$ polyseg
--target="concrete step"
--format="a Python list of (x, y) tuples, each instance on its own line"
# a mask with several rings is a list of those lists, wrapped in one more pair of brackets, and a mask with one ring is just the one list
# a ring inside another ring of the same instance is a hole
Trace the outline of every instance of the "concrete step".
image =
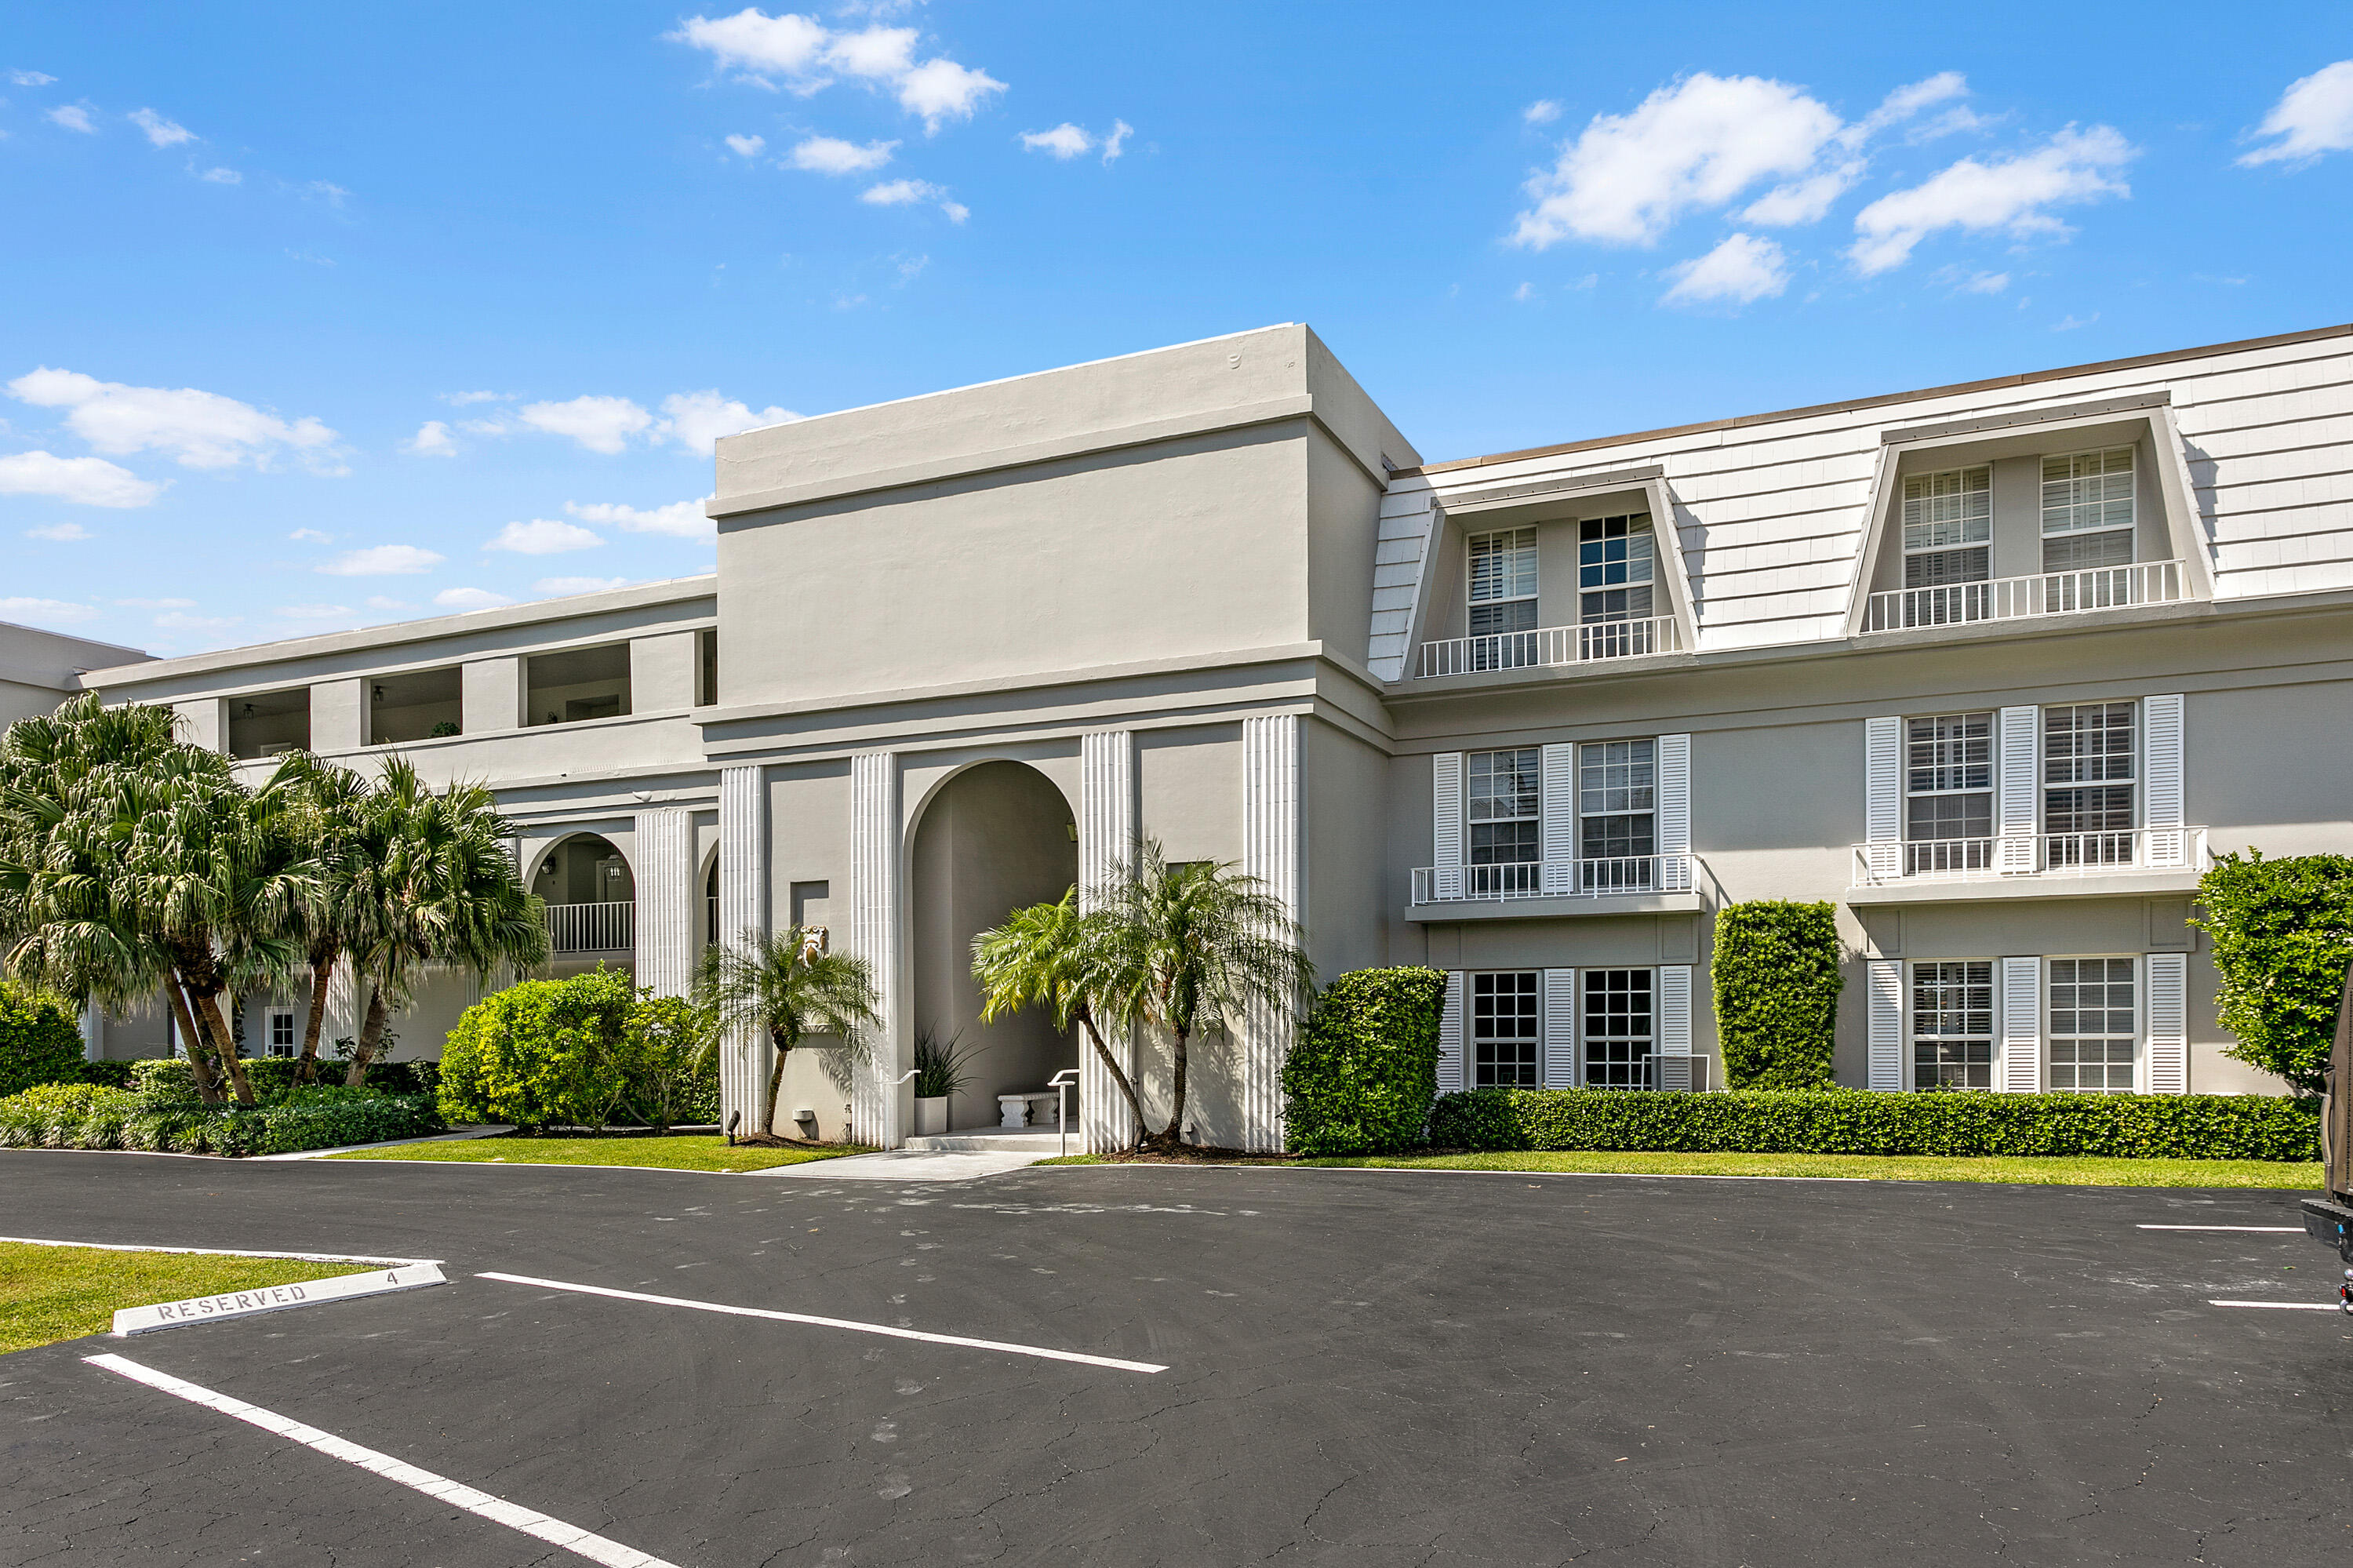
[[(956, 1130), (944, 1134), (919, 1135), (906, 1139), (902, 1148), (913, 1151), (972, 1151), (1020, 1152), (1041, 1158), (1054, 1156), (1058, 1151), (1059, 1134), (1052, 1128), (980, 1128)], [(1082, 1141), (1074, 1127), (1070, 1133), (1070, 1151), (1082, 1152)]]

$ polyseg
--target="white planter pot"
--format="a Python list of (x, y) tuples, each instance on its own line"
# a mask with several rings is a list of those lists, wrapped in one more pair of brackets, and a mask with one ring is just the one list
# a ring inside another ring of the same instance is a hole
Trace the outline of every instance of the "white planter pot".
[(916, 1110), (916, 1131), (919, 1136), (943, 1134), (948, 1130), (949, 1097), (918, 1097), (915, 1101)]

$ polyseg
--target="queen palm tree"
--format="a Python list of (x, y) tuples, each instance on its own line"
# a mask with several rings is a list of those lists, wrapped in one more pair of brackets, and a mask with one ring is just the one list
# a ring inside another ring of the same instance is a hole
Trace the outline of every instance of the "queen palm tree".
[(1033, 1004), (1048, 1007), (1057, 1031), (1079, 1025), (1130, 1108), (1140, 1138), (1148, 1124), (1132, 1079), (1105, 1044), (1096, 1025), (1095, 990), (1103, 980), (1092, 945), (1101, 929), (1078, 910), (1075, 887), (1057, 902), (1014, 910), (1004, 924), (977, 934), (973, 940), (973, 975), (982, 995), (981, 1022), (987, 1023)]
[(324, 762), (306, 753), (295, 753), (281, 767), (289, 797), (286, 827), (293, 841), (319, 869), (313, 895), (301, 901), (290, 911), (290, 935), (301, 945), (303, 969), (309, 976), (309, 1008), (293, 1081), (303, 1086), (315, 1081), (325, 1011), (335, 973), (364, 914), (353, 905), (354, 863), (371, 790), (365, 779), (353, 770)]
[(697, 982), (698, 1001), (714, 1012), (720, 1027), (712, 1049), (723, 1039), (765, 1034), (775, 1051), (760, 1115), (753, 1129), (754, 1141), (792, 1143), (775, 1132), (776, 1107), (787, 1055), (813, 1035), (837, 1037), (854, 1056), (863, 1054), (870, 1033), (880, 1024), (880, 1002), (871, 965), (861, 958), (826, 950), (818, 929), (794, 925), (766, 938), (747, 928), (736, 943), (706, 948)]

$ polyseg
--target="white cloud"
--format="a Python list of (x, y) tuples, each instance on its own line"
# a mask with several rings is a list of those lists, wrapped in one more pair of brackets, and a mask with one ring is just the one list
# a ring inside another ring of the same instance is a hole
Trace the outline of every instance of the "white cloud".
[(1547, 124), (1556, 121), (1562, 112), (1562, 105), (1556, 101), (1543, 99), (1531, 103), (1523, 111), (1524, 123), (1533, 126)]
[(655, 424), (651, 414), (627, 397), (583, 396), (565, 402), (543, 402), (527, 405), (519, 410), (519, 418), (528, 426), (550, 433), (571, 438), (588, 450), (607, 454), (622, 451), (628, 437), (641, 433)]
[(1094, 144), (1092, 136), (1076, 124), (1066, 122), (1047, 132), (1022, 132), (1018, 138), (1025, 150), (1045, 152), (1058, 160), (1067, 161), (1091, 151)]
[(227, 469), (248, 461), (263, 469), (282, 448), (303, 455), (315, 471), (331, 471), (339, 436), (314, 417), (288, 422), (237, 399), (192, 388), (172, 389), (102, 382), (81, 373), (40, 367), (6, 384), (17, 399), (37, 407), (67, 408), (69, 427), (99, 451), (119, 455), (151, 450), (172, 452), (182, 465), (200, 469)]
[(772, 89), (779, 83), (802, 97), (822, 90), (839, 75), (891, 88), (902, 108), (923, 119), (929, 132), (946, 121), (970, 117), (988, 97), (1006, 86), (987, 73), (940, 56), (915, 63), (918, 30), (871, 25), (860, 30), (836, 32), (813, 17), (787, 12), (772, 16), (753, 6), (727, 17), (688, 17), (669, 38), (708, 52), (716, 63)]
[(33, 70), (16, 69), (6, 72), (9, 80), (16, 85), (28, 87), (38, 87), (52, 83), (58, 79), (54, 76)]
[(292, 530), (288, 536), (290, 540), (300, 542), (332, 543), (332, 535), (321, 531), (306, 527)]
[(1966, 77), (1956, 71), (1945, 71), (1891, 91), (1877, 109), (1852, 130), (1851, 138), (1855, 143), (1870, 134), (1916, 116), (1921, 111), (1967, 95)]
[(96, 537), (79, 524), (69, 522), (35, 527), (25, 531), (26, 537), (53, 542), (80, 542)]
[(346, 189), (323, 180), (313, 180), (298, 188), (298, 193), (305, 199), (320, 199), (333, 207), (342, 208), (350, 192)]
[(1121, 156), (1126, 141), (1134, 132), (1134, 128), (1123, 120), (1115, 119), (1113, 131), (1102, 140), (1102, 161), (1107, 164)]
[(196, 140), (194, 133), (178, 124), (158, 114), (151, 109), (143, 107), (132, 112), (128, 118), (142, 131), (153, 147), (165, 148)]
[(94, 619), (99, 612), (90, 606), (43, 598), (21, 597), (0, 598), (0, 617), (20, 617), (37, 621), (77, 623)]
[(2076, 330), (2096, 323), (2100, 318), (2100, 313), (2094, 313), (2088, 317), (2078, 318), (2070, 313), (2051, 327), (2053, 332), (2063, 332)]
[(1535, 287), (1532, 282), (1525, 281), (1518, 285), (1510, 297), (1515, 302), (1528, 302), (1535, 297)]
[(630, 579), (622, 577), (604, 577), (574, 576), (570, 577), (554, 577), (538, 579), (533, 586), (534, 593), (551, 596), (564, 596), (601, 591), (626, 586)]
[(450, 436), (448, 426), (442, 420), (429, 420), (424, 422), (414, 436), (401, 445), (403, 450), (414, 455), (437, 456), (455, 455), (458, 447)]
[(408, 545), (387, 545), (353, 550), (316, 568), (321, 574), (348, 577), (424, 574), (447, 558), (435, 552)]
[(279, 616), (293, 620), (331, 620), (348, 616), (353, 613), (349, 607), (327, 602), (278, 607), (273, 613)]
[(239, 172), (227, 167), (216, 167), (204, 171), (199, 177), (206, 182), (232, 185), (241, 184), (243, 176)]
[(2117, 131), (2102, 125), (2081, 132), (2069, 126), (2034, 151), (1987, 162), (1965, 157), (1915, 187), (1886, 195), (1863, 208), (1855, 217), (1857, 238), (1848, 253), (1861, 272), (1871, 276), (1902, 265), (1924, 238), (1947, 228), (1973, 232), (2002, 231), (2016, 238), (2064, 235), (2068, 229), (2046, 209), (2107, 195), (2126, 196), (2130, 193), (2117, 174), (2137, 153)]
[(559, 520), (539, 519), (511, 522), (483, 548), (533, 556), (555, 554), (598, 546), (605, 543), (601, 537), (588, 529)]
[(442, 590), (434, 596), (432, 603), (441, 608), (462, 611), (479, 610), (512, 605), (515, 601), (510, 597), (477, 588), (462, 587)]
[(813, 135), (795, 145), (789, 155), (793, 166), (803, 170), (838, 175), (871, 171), (888, 163), (899, 143), (878, 141), (860, 145), (839, 138)]
[(1957, 291), (1968, 293), (1993, 294), (2001, 292), (2007, 289), (2010, 281), (2010, 273), (1978, 271), (1966, 277), (1955, 276), (1953, 285)]
[(961, 225), (966, 220), (970, 213), (969, 207), (964, 204), (954, 201), (944, 201), (941, 205), (942, 213), (954, 224)]
[(990, 94), (1005, 90), (1007, 85), (978, 69), (968, 69), (944, 58), (936, 58), (915, 68), (898, 79), (898, 99), (902, 107), (924, 119), (927, 133), (935, 132), (945, 120), (969, 118)]
[(491, 391), (480, 390), (440, 394), (441, 399), (453, 406), (461, 407), (480, 403), (503, 400), (504, 395)]
[(930, 260), (928, 254), (921, 254), (911, 258), (899, 259), (898, 270), (902, 285), (911, 281), (927, 268)]
[(882, 206), (910, 205), (944, 196), (945, 188), (918, 180), (903, 178), (874, 185), (860, 194), (860, 201), (872, 205)]
[(2331, 64), (2290, 84), (2254, 134), (2276, 139), (2269, 144), (2253, 149), (2237, 160), (2242, 165), (2253, 166), (2273, 162), (2306, 160), (2331, 152), (2353, 149), (2353, 58)]
[(736, 69), (759, 79), (774, 75), (795, 79), (816, 76), (821, 69), (829, 30), (812, 18), (788, 13), (772, 18), (753, 6), (723, 18), (690, 17), (669, 38), (708, 51), (721, 67)]
[(575, 517), (634, 532), (662, 535), (681, 538), (710, 540), (715, 537), (715, 524), (704, 514), (701, 501), (683, 501), (658, 508), (639, 509), (623, 504), (565, 503), (565, 510)]
[(0, 456), (0, 494), (44, 495), (79, 504), (121, 508), (142, 506), (153, 501), (163, 487), (111, 462), (93, 457), (62, 458), (41, 450)]
[(699, 454), (708, 454), (717, 439), (754, 429), (799, 420), (803, 416), (776, 405), (756, 411), (742, 402), (724, 398), (716, 389), (670, 395), (660, 405), (665, 417), (659, 431), (681, 447)]
[(62, 128), (88, 134), (94, 134), (96, 129), (86, 108), (75, 105), (64, 105), (47, 111), (45, 118)]
[(739, 155), (748, 159), (759, 154), (765, 146), (765, 138), (756, 134), (742, 135), (730, 133), (723, 138), (727, 145)]
[(899, 79), (913, 69), (913, 52), (919, 36), (916, 29), (871, 26), (858, 32), (836, 35), (826, 49), (826, 63), (848, 75), (889, 81)]
[(1824, 217), (1834, 201), (1859, 179), (1866, 165), (1859, 158), (1808, 178), (1778, 185), (1744, 209), (1740, 216), (1747, 221), (1773, 228), (1812, 224)]
[(1704, 256), (1678, 264), (1667, 271), (1674, 282), (1662, 299), (1662, 303), (1750, 302), (1760, 298), (1780, 295), (1789, 280), (1786, 255), (1778, 243), (1736, 232)]

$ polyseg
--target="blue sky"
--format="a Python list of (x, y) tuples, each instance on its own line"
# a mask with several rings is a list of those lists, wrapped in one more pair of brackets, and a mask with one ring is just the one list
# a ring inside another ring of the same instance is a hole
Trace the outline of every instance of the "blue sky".
[(175, 653), (709, 569), (710, 439), (717, 432), (1289, 320), (1310, 322), (1431, 460), (2353, 320), (2353, 16), (2340, 5), (1625, 7), (887, 3), (796, 12), (646, 5), (13, 5), (0, 48), (0, 617)]

